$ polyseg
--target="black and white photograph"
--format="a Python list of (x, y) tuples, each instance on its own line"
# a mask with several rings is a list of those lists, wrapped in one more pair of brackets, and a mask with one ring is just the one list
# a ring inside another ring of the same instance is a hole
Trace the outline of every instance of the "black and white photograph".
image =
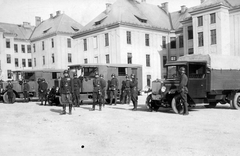
[(238, 156), (240, 147), (240, 124), (237, 120), (240, 115), (240, 0), (106, 0), (0, 0), (0, 146), (0, 156)]

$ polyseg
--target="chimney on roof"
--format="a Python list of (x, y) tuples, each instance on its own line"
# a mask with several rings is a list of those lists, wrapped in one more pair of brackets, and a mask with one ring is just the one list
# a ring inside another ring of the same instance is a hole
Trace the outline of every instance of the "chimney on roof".
[(23, 27), (25, 28), (29, 28), (31, 26), (29, 22), (23, 22)]
[(111, 3), (106, 3), (106, 12), (108, 13), (110, 11)]
[(204, 1), (206, 0), (201, 0), (201, 5)]
[(186, 6), (184, 5), (182, 6), (181, 7), (181, 13), (184, 13), (186, 10)]
[(61, 13), (61, 11), (56, 11), (56, 16), (60, 15)]
[(169, 12), (168, 9), (168, 2), (163, 3), (161, 4), (163, 9), (168, 13)]
[(50, 14), (50, 18), (53, 18), (53, 14)]
[(37, 16), (35, 18), (35, 25), (38, 26), (41, 22), (41, 17)]

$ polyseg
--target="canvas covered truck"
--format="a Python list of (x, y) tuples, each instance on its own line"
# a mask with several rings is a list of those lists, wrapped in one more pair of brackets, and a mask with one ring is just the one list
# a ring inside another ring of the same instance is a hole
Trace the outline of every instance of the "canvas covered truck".
[[(12, 76), (13, 74), (13, 80), (12, 80), (14, 96), (14, 100), (15, 102), (16, 98), (23, 98), (23, 94), (22, 87), (23, 80), (26, 80), (30, 86), (30, 93), (29, 91), (30, 100), (33, 100), (38, 99), (38, 82), (39, 78), (44, 78), (48, 84), (48, 87), (59, 86), (60, 79), (62, 76), (63, 70), (53, 69), (47, 69), (43, 70), (19, 70), (13, 71)], [(1, 96), (4, 102), (8, 102), (8, 100), (6, 90), (7, 82), (1, 82)]]
[(93, 81), (96, 72), (103, 75), (104, 79), (105, 79), (107, 84), (106, 89), (106, 96), (105, 98), (108, 103), (109, 101), (109, 94), (108, 85), (112, 74), (115, 74), (117, 79), (118, 79), (119, 84), (118, 89), (118, 93), (119, 93), (118, 97), (120, 97), (120, 91), (122, 84), (123, 81), (126, 80), (126, 75), (131, 75), (132, 73), (135, 74), (138, 79), (138, 87), (140, 91), (142, 88), (142, 67), (141, 65), (127, 64), (77, 64), (75, 65), (69, 65), (70, 75), (72, 77), (73, 73), (77, 73), (78, 77), (82, 80), (82, 87), (80, 95), (80, 99), (83, 100), (87, 100), (92, 97), (93, 87)]
[(188, 102), (189, 106), (193, 106), (200, 103), (208, 103), (207, 107), (214, 107), (218, 104), (229, 104), (234, 109), (240, 109), (240, 58), (233, 56), (226, 56), (207, 54), (209, 55), (188, 55), (180, 57), (177, 61), (167, 63), (166, 66), (167, 72), (165, 80), (157, 80), (152, 82), (152, 93), (147, 97), (146, 101), (147, 107), (151, 110), (156, 110), (160, 107), (172, 108), (174, 112), (178, 113), (182, 112), (183, 107), (179, 98), (179, 94), (177, 90), (179, 83), (179, 75), (178, 71), (180, 67), (185, 67), (188, 80)]

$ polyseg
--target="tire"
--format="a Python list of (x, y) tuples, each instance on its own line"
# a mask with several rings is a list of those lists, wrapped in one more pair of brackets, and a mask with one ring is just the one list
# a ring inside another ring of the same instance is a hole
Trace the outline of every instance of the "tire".
[(152, 95), (151, 94), (147, 96), (146, 101), (146, 105), (149, 110), (150, 111), (154, 111), (152, 110), (157, 111), (158, 111), (158, 110), (160, 106), (156, 105), (156, 102), (154, 101), (152, 101), (152, 96), (151, 98)]
[(240, 93), (236, 93), (234, 96), (234, 98), (232, 104), (233, 109), (235, 109), (240, 110)]
[(152, 101), (151, 94), (147, 96), (146, 101), (146, 105), (150, 112), (151, 110), (152, 112)]
[(209, 105), (205, 105), (205, 108), (215, 108), (217, 104), (216, 102), (210, 102)]
[(171, 104), (173, 111), (177, 114), (183, 114), (184, 110), (184, 105), (180, 98), (180, 96), (175, 96), (172, 100)]
[[(5, 92), (3, 96), (3, 99), (4, 103), (9, 103), (7, 92)], [(13, 94), (13, 104), (15, 102), (16, 98), (16, 94), (14, 92)]]

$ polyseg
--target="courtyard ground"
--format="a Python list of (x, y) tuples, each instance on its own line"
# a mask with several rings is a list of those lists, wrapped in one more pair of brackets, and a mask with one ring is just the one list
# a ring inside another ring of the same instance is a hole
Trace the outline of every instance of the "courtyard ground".
[(98, 106), (96, 111), (89, 111), (91, 108), (91, 101), (86, 101), (86, 103), (79, 108), (75, 108), (72, 115), (59, 115), (62, 109), (61, 107), (53, 106), (40, 106), (38, 102), (6, 104), (0, 103), (0, 156), (86, 156), (90, 155), (107, 156), (165, 156), (222, 156), (235, 156), (239, 155), (240, 143), (240, 124), (237, 119), (240, 119), (240, 111), (230, 109), (228, 105), (220, 105), (215, 108), (206, 108), (201, 105), (190, 110), (190, 115), (186, 116), (176, 114), (170, 109), (161, 109), (157, 112), (148, 112), (145, 103), (146, 95), (139, 96), (139, 107), (138, 111), (131, 111), (133, 104), (119, 104), (115, 106), (106, 105), (102, 111), (98, 111)]

